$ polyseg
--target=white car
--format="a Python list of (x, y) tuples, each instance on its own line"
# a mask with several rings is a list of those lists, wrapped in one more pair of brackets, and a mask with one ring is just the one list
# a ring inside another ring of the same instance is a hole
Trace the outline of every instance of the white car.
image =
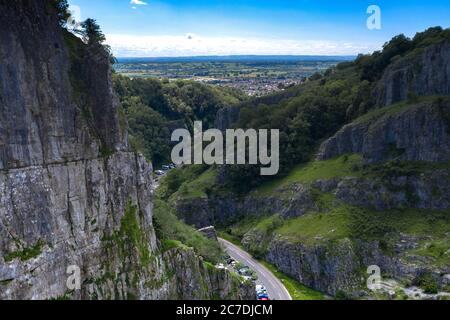
[(155, 174), (159, 176), (165, 175), (165, 172), (161, 170), (157, 170), (156, 169)]
[(256, 285), (256, 291), (264, 291), (267, 289), (262, 285)]

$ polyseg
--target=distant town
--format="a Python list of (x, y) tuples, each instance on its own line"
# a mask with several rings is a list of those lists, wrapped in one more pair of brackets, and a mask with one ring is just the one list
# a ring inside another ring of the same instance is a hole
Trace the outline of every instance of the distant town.
[(119, 58), (115, 66), (116, 72), (131, 78), (147, 78), (164, 79), (171, 81), (180, 79), (191, 80), (204, 83), (233, 88), (243, 91), (249, 96), (260, 96), (270, 93), (283, 90), (288, 87), (302, 83), (309, 77), (317, 72), (321, 73), (340, 62), (351, 60), (354, 57), (294, 56), (233, 56), (229, 57), (203, 57), (181, 58)]

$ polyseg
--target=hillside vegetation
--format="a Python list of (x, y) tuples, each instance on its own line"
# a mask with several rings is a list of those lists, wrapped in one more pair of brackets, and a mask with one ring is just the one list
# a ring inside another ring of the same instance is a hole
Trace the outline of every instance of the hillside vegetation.
[[(427, 48), (450, 41), (450, 29), (435, 27), (419, 33), (412, 40), (402, 35), (395, 37), (384, 45), (382, 51), (377, 51), (370, 55), (361, 55), (353, 62), (344, 62), (322, 74), (317, 74), (311, 77), (307, 83), (290, 89), (282, 93), (247, 101), (242, 104), (239, 120), (235, 126), (239, 128), (269, 128), (280, 129), (280, 175), (285, 175), (295, 166), (309, 161), (322, 141), (332, 135), (344, 125), (379, 107), (375, 91), (383, 73), (389, 66), (401, 60), (420, 55)], [(239, 192), (246, 192), (270, 178), (260, 176), (258, 166), (232, 166), (226, 168), (225, 180), (230, 187)], [(418, 100), (418, 94), (411, 89), (405, 102), (397, 107), (404, 107)]]
[[(303, 84), (272, 95), (241, 102), (239, 120), (233, 126), (240, 128), (272, 128), (281, 130), (280, 151), (281, 170), (277, 177), (261, 178), (258, 166), (184, 167), (171, 172), (164, 183), (165, 198), (175, 208), (177, 216), (194, 225), (216, 224), (223, 237), (241, 244), (257, 258), (270, 262), (281, 272), (309, 287), (339, 298), (410, 298), (445, 299), (449, 297), (450, 233), (450, 94), (449, 70), (450, 30), (436, 27), (417, 34), (412, 40), (400, 34), (385, 44), (382, 51), (360, 56), (353, 62), (345, 62), (323, 74), (316, 74)], [(384, 278), (396, 283), (381, 293), (368, 290), (365, 281), (368, 265), (379, 265)], [(420, 287), (417, 297), (404, 289), (412, 286)]]
[(202, 84), (192, 81), (186, 81), (180, 80), (171, 82), (167, 80), (145, 79), (131, 79), (114, 73), (113, 78), (115, 90), (119, 96), (122, 110), (122, 115), (128, 119), (130, 138), (133, 147), (143, 153), (157, 167), (163, 164), (170, 163), (171, 144), (171, 135), (173, 130), (181, 128), (192, 130), (193, 122), (197, 120), (202, 121), (205, 129), (212, 127), (217, 113), (219, 109), (236, 105), (246, 98), (243, 93), (232, 89)]

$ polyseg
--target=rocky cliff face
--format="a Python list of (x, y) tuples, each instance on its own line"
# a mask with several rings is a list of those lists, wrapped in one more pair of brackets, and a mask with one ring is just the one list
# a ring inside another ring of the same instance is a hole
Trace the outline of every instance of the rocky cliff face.
[(312, 209), (317, 208), (314, 199), (311, 187), (302, 185), (293, 185), (272, 194), (261, 197), (252, 194), (244, 197), (240, 197), (232, 195), (208, 198), (178, 199), (173, 203), (176, 209), (178, 217), (188, 224), (201, 228), (212, 225), (223, 226), (245, 218), (260, 217), (274, 214), (278, 214), (286, 218), (299, 216)]
[[(39, 299), (62, 298), (93, 299), (172, 299), (229, 298), (238, 299), (253, 298), (251, 287), (245, 286), (228, 274), (210, 267), (190, 250), (179, 248), (163, 252), (156, 237), (152, 222), (152, 205), (153, 191), (152, 168), (142, 157), (129, 150), (126, 135), (126, 123), (119, 120), (116, 101), (111, 87), (109, 57), (104, 51), (92, 51), (79, 40), (59, 27), (54, 10), (47, 1), (6, 1), (0, 0), (0, 141), (0, 299)], [(72, 290), (66, 287), (68, 266), (77, 266), (81, 272), (81, 290)]]
[[(323, 144), (318, 154), (318, 159), (328, 159), (346, 153), (362, 153), (368, 163), (386, 161), (395, 158), (400, 160), (417, 161), (445, 162), (450, 160), (449, 112), (450, 108), (450, 99), (446, 98), (422, 98), (419, 103), (415, 97), (436, 96), (445, 96), (450, 94), (450, 41), (444, 41), (424, 48), (417, 49), (405, 56), (394, 59), (384, 72), (382, 77), (377, 83), (372, 93), (375, 101), (375, 105), (381, 108), (342, 128), (338, 133)], [(390, 108), (382, 108), (393, 104), (397, 105)]]
[(377, 110), (350, 124), (345, 126), (335, 135), (321, 145), (317, 158), (321, 160), (329, 159), (343, 154), (354, 153), (362, 153), (367, 163), (373, 163), (392, 160), (442, 162), (450, 161), (450, 124), (449, 120), (450, 110), (450, 98), (430, 98), (420, 102), (402, 105), (402, 104), (387, 108)]
[(417, 49), (405, 57), (396, 60), (386, 69), (382, 78), (377, 85), (374, 91), (374, 97), (377, 105), (381, 107), (393, 104), (407, 99), (409, 93), (413, 93), (420, 96), (435, 95), (446, 95), (450, 94), (450, 41), (442, 42), (423, 49)]

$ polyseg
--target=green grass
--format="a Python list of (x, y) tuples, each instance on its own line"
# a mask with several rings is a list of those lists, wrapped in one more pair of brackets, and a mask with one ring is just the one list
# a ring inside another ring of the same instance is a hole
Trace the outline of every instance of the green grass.
[(180, 188), (176, 194), (184, 199), (201, 198), (207, 196), (207, 192), (208, 188), (212, 188), (216, 181), (216, 172), (212, 167), (204, 172), (199, 176), (192, 181), (183, 183)]
[(297, 166), (285, 177), (268, 182), (257, 188), (255, 192), (262, 194), (267, 194), (278, 188), (296, 183), (311, 183), (319, 179), (329, 179), (348, 176), (357, 176), (359, 173), (354, 170), (355, 166), (360, 166), (362, 163), (362, 155), (354, 154), (352, 155), (344, 155), (333, 159), (322, 161), (313, 161), (309, 163)]
[(231, 224), (231, 225), (221, 229), (219, 230), (228, 237), (234, 241), (229, 240), (231, 241), (230, 242), (236, 241), (240, 242), (243, 236), (253, 228), (265, 218), (257, 217), (253, 217), (251, 218), (245, 218), (236, 222), (237, 223)]
[(315, 212), (310, 212), (303, 216), (291, 219), (286, 221), (281, 228), (275, 230), (275, 232), (297, 242), (302, 242), (309, 243), (322, 238), (328, 240), (339, 239), (348, 237), (353, 238), (372, 240), (382, 240), (389, 233), (403, 233), (418, 236), (430, 236), (436, 239), (446, 239), (446, 234), (450, 229), (450, 212), (437, 211), (418, 209), (393, 210), (381, 211), (373, 211), (347, 205), (339, 205), (326, 212), (321, 213)]
[(183, 243), (177, 240), (163, 239), (162, 242), (162, 250), (163, 252), (168, 251), (175, 248), (187, 248)]
[(293, 300), (323, 300), (326, 296), (320, 292), (316, 291), (305, 286), (281, 272), (277, 270), (277, 268), (271, 264), (265, 261), (260, 261), (261, 265), (262, 264), (274, 274), (284, 285), (288, 291), (291, 296)]
[(156, 195), (160, 198), (165, 199), (175, 200), (179, 198), (184, 199), (190, 199), (207, 197), (207, 193), (217, 187), (216, 181), (217, 171), (214, 167), (211, 167), (199, 165), (188, 165), (170, 171), (166, 176), (161, 179), (161, 182)]
[(15, 259), (18, 258), (22, 261), (24, 262), (29, 260), (38, 256), (42, 253), (42, 249), (45, 243), (41, 240), (39, 240), (36, 244), (30, 247), (24, 248), (20, 250), (8, 253), (4, 256), (5, 262), (10, 262)]
[(238, 236), (230, 235), (229, 233), (222, 231), (218, 231), (218, 237), (224, 239), (241, 248), (242, 248), (241, 238), (237, 237)]
[(348, 207), (346, 206), (341, 206), (334, 208), (329, 212), (324, 213), (310, 212), (305, 215), (291, 219), (285, 221), (282, 227), (278, 228), (275, 232), (292, 242), (310, 244), (327, 240), (332, 240), (345, 238), (351, 235), (350, 229), (349, 229), (351, 218)]
[(414, 250), (410, 251), (410, 253), (430, 258), (439, 266), (445, 267), (450, 265), (450, 239), (448, 237), (437, 240), (426, 240), (421, 242), (419, 248)]
[(406, 209), (404, 210), (371, 211), (361, 211), (368, 224), (376, 224), (388, 226), (395, 231), (417, 236), (426, 235), (438, 238), (444, 238), (450, 229), (450, 210), (440, 211), (420, 209)]

